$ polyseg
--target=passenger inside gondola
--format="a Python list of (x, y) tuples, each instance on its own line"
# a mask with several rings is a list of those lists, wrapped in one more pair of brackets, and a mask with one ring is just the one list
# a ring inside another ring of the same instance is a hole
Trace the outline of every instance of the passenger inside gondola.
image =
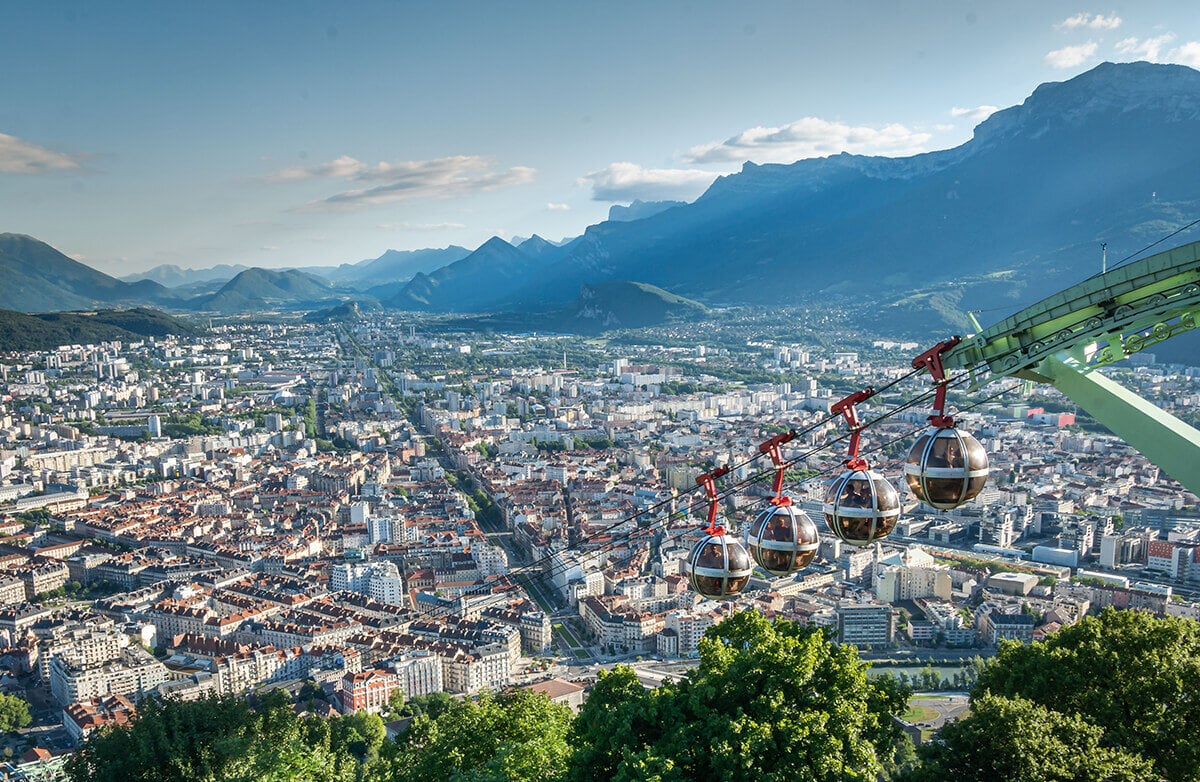
[(962, 453), (956, 440), (946, 440), (945, 457), (948, 466), (952, 468), (962, 468), (964, 465)]
[(846, 537), (853, 540), (868, 540), (872, 539), (872, 535), (873, 517), (867, 517), (861, 518), (853, 517), (842, 519), (843, 529)]
[(845, 507), (862, 508), (870, 508), (872, 503), (870, 493), (866, 486), (865, 481), (853, 479), (847, 481), (842, 500), (840, 504)]
[(945, 438), (936, 438), (934, 442), (928, 458), (926, 462), (926, 466), (936, 468), (943, 468), (951, 466), (947, 452), (949, 441)]

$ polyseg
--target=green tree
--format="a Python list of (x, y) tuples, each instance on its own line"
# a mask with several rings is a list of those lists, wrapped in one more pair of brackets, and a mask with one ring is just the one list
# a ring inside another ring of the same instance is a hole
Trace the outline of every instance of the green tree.
[(599, 681), (576, 723), (571, 742), (577, 748), (570, 769), (570, 779), (755, 780), (869, 780), (892, 767), (901, 738), (891, 719), (904, 710), (909, 692), (892, 678), (870, 681), (855, 649), (831, 644), (821, 632), (783, 621), (772, 623), (754, 612), (742, 612), (708, 631), (700, 646), (700, 665), (682, 680), (644, 693), (631, 669), (619, 668)]
[(496, 696), (485, 693), (476, 701), (456, 702), (435, 718), (423, 715), (416, 718), (406, 733), (399, 737), (396, 755), (392, 760), (390, 774), (380, 774), (381, 778), (402, 782), (431, 782), (435, 780), (514, 782), (540, 782), (561, 778), (571, 752), (566, 740), (572, 717), (570, 710), (538, 693), (518, 690)]
[(436, 719), (443, 713), (449, 710), (456, 702), (452, 695), (439, 691), (407, 700), (404, 704), (399, 713), (401, 717), (414, 717), (426, 715), (431, 719)]
[(230, 696), (190, 702), (143, 700), (129, 724), (94, 733), (66, 766), (68, 778), (75, 782), (141, 782), (258, 782), (351, 782), (359, 773), (360, 763), (352, 757), (324, 743), (311, 742), (310, 722), (297, 719), (288, 705), (268, 700), (262, 709), (253, 712), (245, 699)]
[(306, 401), (302, 416), (304, 424), (306, 437), (315, 438), (317, 434), (317, 412), (315, 400), (310, 396)]
[(13, 695), (0, 694), (0, 732), (12, 732), (29, 725), (32, 721), (28, 703), (21, 698)]
[(1200, 720), (1200, 623), (1189, 619), (1157, 618), (1139, 611), (1118, 611), (1112, 608), (1058, 632), (1042, 643), (1026, 646), (1014, 642), (1002, 646), (995, 660), (981, 672), (973, 696), (980, 697), (986, 693), (1027, 698), (1042, 706), (1067, 714), (1078, 714), (1104, 731), (1104, 745), (1126, 749), (1153, 762), (1159, 775), (1172, 782), (1200, 781), (1200, 744), (1191, 735)]
[(396, 688), (389, 698), (389, 708), (394, 713), (400, 713), (405, 704), (405, 694), (402, 688)]
[(905, 782), (993, 782), (1000, 780), (1011, 782), (1152, 782), (1158, 778), (1150, 762), (1125, 750), (1101, 746), (1105, 731), (1078, 715), (1058, 713), (1026, 699), (984, 695), (974, 701), (970, 715), (947, 725), (939, 732), (937, 740), (922, 746), (918, 751), (920, 767), (902, 778)]

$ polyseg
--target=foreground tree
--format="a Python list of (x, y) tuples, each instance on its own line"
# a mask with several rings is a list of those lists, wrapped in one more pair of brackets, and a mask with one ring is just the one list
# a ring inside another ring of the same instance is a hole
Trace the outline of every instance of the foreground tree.
[(28, 703), (20, 697), (0, 693), (0, 732), (5, 733), (15, 731), (29, 725), (32, 721)]
[(1067, 715), (1052, 711), (1025, 699), (985, 695), (974, 701), (970, 715), (944, 727), (935, 741), (919, 748), (921, 763), (918, 769), (903, 778), (905, 782), (994, 782), (1001, 779), (1010, 782), (1152, 782), (1159, 778), (1149, 761), (1127, 751), (1100, 746), (1105, 732), (1077, 715)]
[[(221, 697), (191, 702), (144, 700), (130, 724), (94, 733), (67, 765), (67, 776), (74, 782), (254, 782), (352, 782), (360, 769), (360, 763), (348, 753), (330, 745), (328, 724), (320, 726), (296, 719), (287, 705), (274, 703), (253, 712), (243, 698)], [(313, 740), (323, 734), (326, 740)]]
[(677, 684), (666, 684), (650, 693), (643, 690), (631, 668), (619, 668), (599, 681), (575, 724), (571, 742), (576, 748), (570, 771), (571, 780), (688, 780), (705, 779), (806, 782), (874, 779), (891, 765), (900, 737), (890, 718), (903, 711), (909, 693), (893, 680), (869, 681), (866, 667), (852, 647), (833, 646), (820, 631), (805, 629), (791, 622), (770, 622), (754, 612), (742, 612), (711, 629), (700, 645), (700, 666)]
[(1052, 635), (1046, 642), (1029, 646), (1013, 643), (1003, 646), (994, 662), (981, 674), (974, 692), (975, 699), (990, 694), (1024, 698), (1064, 714), (1077, 714), (1103, 730), (1103, 745), (1127, 750), (1152, 761), (1158, 774), (1171, 782), (1195, 782), (1200, 779), (1200, 745), (1193, 733), (1200, 721), (1200, 623), (1189, 619), (1157, 618), (1139, 611), (1118, 611), (1112, 608)]
[(571, 751), (565, 740), (573, 718), (570, 710), (538, 693), (520, 690), (495, 696), (485, 693), (474, 701), (454, 702), (434, 717), (424, 714), (415, 718), (408, 731), (398, 739), (394, 757), (375, 774), (376, 779), (398, 782), (478, 781), (541, 782), (561, 778)]

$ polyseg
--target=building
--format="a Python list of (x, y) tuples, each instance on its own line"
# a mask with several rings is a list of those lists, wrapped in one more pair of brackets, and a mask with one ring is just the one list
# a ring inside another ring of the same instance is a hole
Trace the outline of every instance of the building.
[(419, 697), (443, 690), (442, 664), (437, 654), (427, 650), (413, 649), (385, 663), (398, 675), (400, 686), (407, 697)]
[(62, 723), (75, 746), (79, 746), (96, 730), (110, 726), (118, 726), (126, 724), (133, 715), (135, 707), (131, 700), (121, 695), (111, 695), (69, 704), (62, 710)]
[(167, 669), (140, 646), (130, 646), (123, 650), (119, 659), (92, 666), (77, 665), (63, 656), (52, 659), (49, 666), (51, 691), (58, 702), (65, 705), (110, 695), (131, 695), (140, 697), (155, 690), (167, 680)]
[(947, 567), (939, 567), (935, 565), (933, 557), (919, 547), (914, 547), (881, 559), (875, 569), (875, 591), (878, 601), (885, 603), (893, 603), (920, 598), (933, 598), (941, 600), (950, 600), (952, 595), (952, 577)]
[(894, 641), (896, 623), (894, 609), (889, 605), (848, 603), (842, 603), (837, 607), (838, 637), (840, 643), (853, 645), (864, 648), (877, 648), (891, 645)]
[(532, 684), (525, 688), (531, 691), (541, 693), (553, 701), (567, 706), (576, 714), (581, 710), (585, 697), (585, 691), (584, 686), (555, 677), (550, 679)]
[(345, 674), (340, 681), (336, 695), (342, 714), (351, 714), (361, 711), (379, 713), (390, 701), (395, 691), (402, 690), (400, 678), (396, 672), (373, 668), (362, 672)]
[(984, 603), (975, 611), (975, 623), (978, 636), (986, 644), (995, 646), (1002, 640), (1016, 640), (1025, 643), (1032, 643), (1035, 629), (1035, 622), (1033, 617), (1016, 609), (1016, 605), (1002, 606), (992, 603)]
[(990, 575), (986, 582), (987, 588), (1011, 595), (1028, 596), (1037, 585), (1039, 580), (1036, 575), (1025, 573), (1015, 573), (1001, 572)]

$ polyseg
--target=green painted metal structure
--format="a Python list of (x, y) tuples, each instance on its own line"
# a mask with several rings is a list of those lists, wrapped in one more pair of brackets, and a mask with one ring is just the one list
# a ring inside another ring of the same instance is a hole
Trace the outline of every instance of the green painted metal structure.
[(1200, 432), (1095, 371), (1196, 327), (1200, 317), (1200, 241), (1160, 253), (1094, 277), (1055, 294), (1007, 318), (964, 341), (943, 356), (944, 366), (967, 369), (981, 382), (985, 371), (993, 378), (1007, 376), (1052, 384), (1082, 408), (1194, 493), (1200, 494)]

